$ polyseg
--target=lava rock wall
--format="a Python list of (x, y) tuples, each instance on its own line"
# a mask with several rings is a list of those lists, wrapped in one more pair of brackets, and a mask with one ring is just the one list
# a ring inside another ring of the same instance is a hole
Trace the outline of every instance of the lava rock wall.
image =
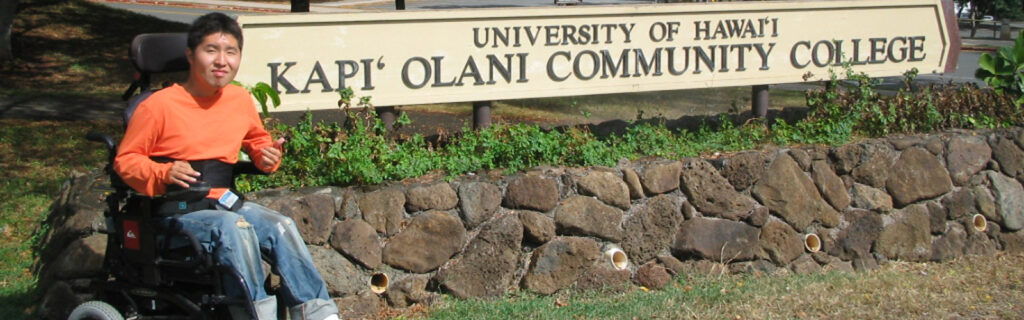
[[(371, 315), (386, 303), (396, 307), (432, 302), (442, 292), (458, 297), (499, 297), (513, 289), (549, 294), (571, 287), (583, 289), (637, 285), (658, 289), (674, 276), (694, 272), (812, 273), (833, 270), (869, 270), (889, 260), (942, 261), (965, 255), (988, 255), (1000, 250), (1024, 252), (1024, 129), (1014, 128), (991, 131), (964, 131), (873, 139), (838, 147), (810, 146), (744, 152), (707, 158), (653, 159), (592, 168), (541, 167), (510, 176), (491, 173), (468, 174), (449, 180), (430, 176), (379, 186), (305, 188), (301, 190), (269, 190), (249, 194), (247, 198), (293, 218), (330, 290), (347, 316)], [(52, 207), (36, 267), (44, 316), (62, 320), (76, 304), (91, 297), (91, 285), (101, 277), (106, 235), (97, 232), (102, 229), (104, 177), (96, 173), (71, 178)]]

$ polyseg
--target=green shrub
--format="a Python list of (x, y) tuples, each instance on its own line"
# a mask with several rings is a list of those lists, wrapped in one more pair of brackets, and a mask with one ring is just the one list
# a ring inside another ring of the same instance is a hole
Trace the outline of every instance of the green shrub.
[(1024, 30), (1018, 35), (1012, 47), (1004, 47), (997, 50), (995, 54), (985, 53), (979, 59), (979, 67), (976, 72), (975, 76), (994, 88), (998, 93), (1011, 95), (1015, 99), (1014, 104), (1019, 107), (1024, 103), (1024, 94), (1021, 93), (1024, 88)]
[(825, 143), (834, 145), (846, 141), (855, 134), (873, 137), (894, 133), (926, 132), (954, 128), (987, 128), (1013, 125), (1021, 123), (1022, 112), (1014, 106), (1012, 96), (995, 90), (979, 88), (973, 84), (955, 85), (929, 85), (914, 89), (914, 81), (917, 75), (917, 69), (909, 71), (904, 75), (903, 86), (894, 92), (882, 93), (877, 89), (878, 81), (862, 73), (855, 73), (848, 65), (845, 69), (847, 82), (855, 83), (852, 89), (845, 89), (834, 73), (826, 89), (807, 92), (808, 117), (795, 125), (779, 125), (777, 129), (785, 135), (776, 138), (777, 142)]
[[(808, 114), (804, 119), (791, 123), (778, 119), (770, 125), (760, 118), (738, 124), (725, 114), (693, 130), (673, 130), (658, 122), (639, 121), (628, 127), (622, 134), (599, 138), (584, 127), (571, 127), (559, 130), (546, 130), (537, 125), (520, 124), (498, 125), (475, 131), (465, 127), (461, 133), (437, 143), (429, 143), (420, 135), (398, 139), (390, 135), (381, 121), (373, 117), (369, 97), (363, 97), (353, 107), (351, 91), (342, 91), (340, 104), (349, 115), (343, 124), (315, 122), (309, 113), (296, 125), (270, 124), (275, 136), (287, 137), (286, 154), (279, 173), (267, 176), (242, 177), (236, 182), (243, 191), (282, 186), (300, 187), (305, 186), (372, 184), (415, 177), (432, 172), (440, 172), (452, 176), (483, 170), (501, 169), (512, 172), (543, 165), (586, 166), (613, 166), (621, 159), (633, 160), (645, 157), (676, 158), (757, 148), (762, 145), (819, 144), (840, 145), (858, 136), (878, 136), (899, 132), (923, 132), (952, 128), (986, 128), (1019, 125), (1024, 120), (1010, 95), (972, 85), (912, 87), (916, 71), (912, 70), (905, 75), (904, 86), (894, 92), (879, 92), (878, 81), (845, 67), (845, 82), (833, 73), (826, 89), (807, 91)], [(395, 125), (399, 127), (410, 123), (403, 113)]]

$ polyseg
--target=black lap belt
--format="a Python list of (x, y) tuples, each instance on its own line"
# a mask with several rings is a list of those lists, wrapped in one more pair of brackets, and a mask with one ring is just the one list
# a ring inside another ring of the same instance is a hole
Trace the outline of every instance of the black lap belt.
[[(216, 160), (195, 160), (188, 161), (191, 167), (200, 174), (199, 180), (207, 183), (212, 188), (230, 188), (233, 184), (234, 177), (232, 172), (234, 164), (227, 163)], [(169, 163), (177, 160), (162, 157), (151, 157), (152, 160), (159, 163)], [(167, 185), (167, 191), (170, 192), (185, 189), (176, 185)]]
[[(225, 209), (234, 211), (241, 207), (244, 200), (238, 192), (230, 188), (233, 183), (233, 164), (226, 163), (216, 160), (188, 161), (192, 168), (200, 174), (199, 180), (191, 184), (188, 189), (175, 184), (166, 186), (167, 192), (164, 196), (154, 199), (154, 208), (157, 214), (164, 216), (173, 216), (201, 210), (214, 209)], [(207, 197), (211, 188), (222, 188), (229, 189), (220, 206), (218, 199), (211, 199)], [(173, 162), (173, 159), (161, 158), (150, 158), (159, 163)], [(236, 198), (230, 202), (232, 196)]]

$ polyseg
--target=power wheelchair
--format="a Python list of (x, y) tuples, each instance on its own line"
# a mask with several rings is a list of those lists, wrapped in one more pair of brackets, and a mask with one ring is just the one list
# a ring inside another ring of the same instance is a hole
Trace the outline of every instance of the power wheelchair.
[[(87, 136), (88, 140), (104, 143), (108, 152), (108, 162), (104, 169), (109, 176), (113, 191), (106, 196), (107, 243), (104, 267), (108, 274), (97, 283), (97, 299), (79, 305), (71, 313), (69, 319), (139, 319), (256, 319), (256, 314), (251, 297), (231, 297), (225, 294), (225, 286), (232, 282), (247, 293), (246, 284), (234, 269), (219, 265), (191, 234), (183, 230), (175, 218), (162, 215), (166, 206), (176, 204), (183, 210), (186, 204), (204, 198), (211, 187), (205, 183), (197, 183), (188, 188), (171, 191), (161, 197), (148, 197), (137, 193), (124, 183), (112, 167), (118, 144), (109, 136), (91, 131)], [(189, 65), (184, 55), (186, 37), (184, 33), (141, 34), (133, 40), (131, 47), (131, 59), (137, 71), (137, 78), (122, 98), (128, 102), (124, 118), (126, 127), (136, 106), (154, 92), (150, 87), (151, 75), (188, 70)], [(239, 163), (232, 168), (232, 175), (262, 173), (250, 163)]]

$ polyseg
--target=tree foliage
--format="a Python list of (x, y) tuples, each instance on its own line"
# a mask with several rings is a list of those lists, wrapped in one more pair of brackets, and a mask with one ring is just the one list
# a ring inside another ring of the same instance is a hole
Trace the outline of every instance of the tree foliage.
[(1013, 20), (1024, 18), (1024, 0), (969, 0), (965, 1), (957, 1), (961, 3), (970, 3), (972, 8), (976, 11), (978, 15), (991, 15), (997, 18), (1005, 18)]

